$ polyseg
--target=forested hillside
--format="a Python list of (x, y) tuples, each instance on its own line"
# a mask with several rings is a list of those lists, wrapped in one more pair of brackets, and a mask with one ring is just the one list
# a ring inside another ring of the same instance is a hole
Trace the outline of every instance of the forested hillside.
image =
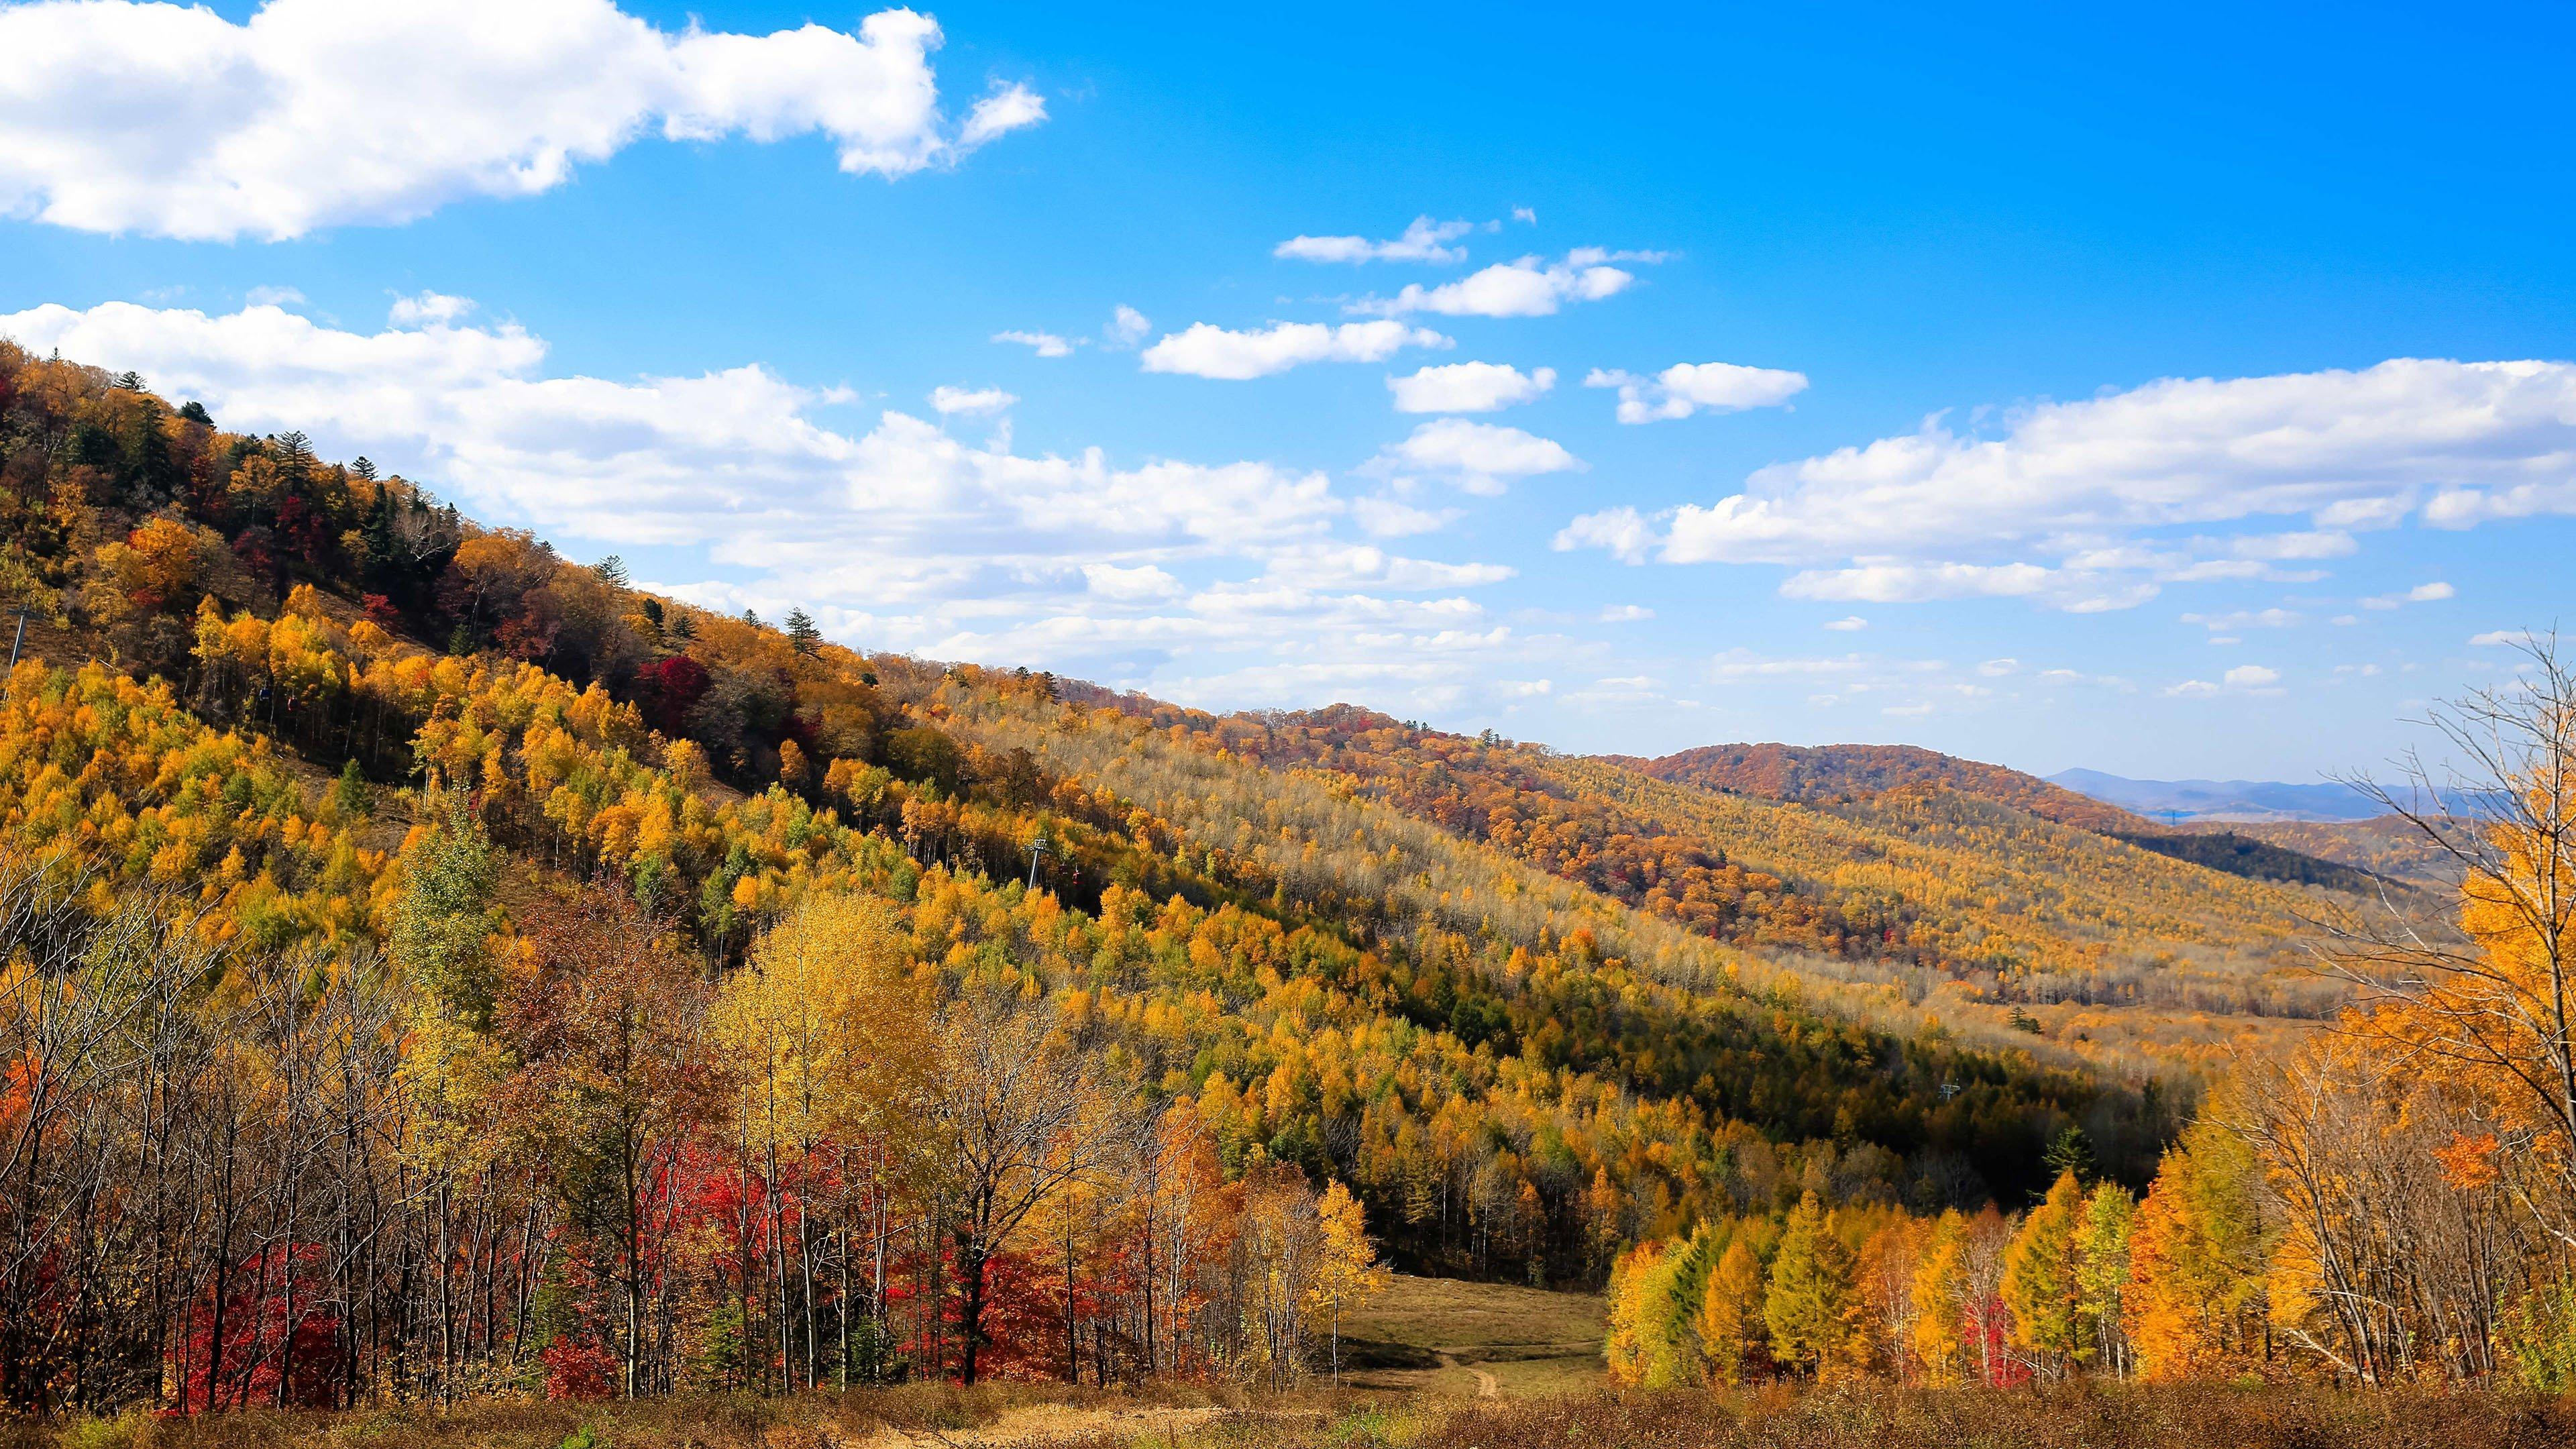
[(1921, 747), (1845, 745), (1804, 747), (1768, 743), (1704, 746), (1649, 760), (1618, 759), (1658, 779), (1711, 790), (1811, 803), (1868, 797), (1911, 786), (1939, 786), (1999, 801), (2045, 819), (2107, 833), (2146, 830), (2149, 822), (2127, 811), (2019, 771), (1945, 755)]
[[(2210, 869), (2190, 852), (2240, 867), (2215, 841), (2114, 833), (2062, 822), (2015, 805), (2014, 773), (1907, 750), (1873, 773), (1836, 764), (1839, 751), (1783, 752), (1780, 757), (1852, 788), (1801, 801), (1671, 782), (1623, 760), (1560, 756), (1540, 746), (1432, 732), (1346, 705), (1304, 713), (1221, 717), (1131, 698), (1124, 709), (1227, 755), (1304, 771), (1719, 941), (1888, 1020), (1933, 1020), (1987, 1040), (2018, 1029), (2085, 1060), (2140, 1073), (2161, 1061), (2206, 1059), (2215, 1044), (2275, 1040), (2280, 1022), (2328, 1015), (2344, 997), (2341, 986), (2319, 980), (2297, 945), (2320, 921), (2346, 918), (2369, 879), (2359, 872), (2281, 852), (2303, 870)], [(2145, 823), (2033, 780), (2043, 804), (2074, 804), (2080, 817), (2152, 831)], [(1947, 761), (1997, 793), (1953, 789), (1932, 763)]]
[(0, 585), (34, 628), (0, 705), (0, 875), (14, 1081), (0, 1191), (9, 1398), (18, 1403), (352, 1403), (388, 1391), (446, 1399), (516, 1384), (566, 1393), (849, 1381), (898, 1373), (1296, 1372), (1317, 1298), (1379, 1246), (1417, 1268), (1587, 1283), (1623, 1244), (1800, 1199), (1969, 1206), (2040, 1183), (2039, 1147), (2080, 1126), (2107, 1163), (2141, 1179), (2175, 1124), (2174, 1091), (2095, 1077), (2019, 1032), (1946, 1029), (1895, 994), (1796, 975), (1725, 941), (1957, 954), (1950, 923), (1891, 892), (1813, 908), (1757, 869), (1686, 861), (1723, 932), (1687, 931), (1648, 889), (1595, 890), (1481, 823), (1422, 821), (1335, 777), (1293, 772), (1041, 677), (851, 652), (792, 613), (781, 627), (699, 611), (460, 516), (405, 480), (317, 458), (301, 436), (241, 437), (125, 378), (0, 347)]

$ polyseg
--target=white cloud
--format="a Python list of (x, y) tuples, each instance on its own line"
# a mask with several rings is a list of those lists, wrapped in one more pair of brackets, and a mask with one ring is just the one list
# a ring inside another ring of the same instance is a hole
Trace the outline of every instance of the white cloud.
[(1021, 83), (996, 81), (988, 94), (975, 103), (959, 133), (956, 145), (962, 150), (972, 150), (1008, 132), (1041, 123), (1047, 118), (1045, 100), (1039, 95)]
[(1303, 364), (1321, 362), (1379, 362), (1404, 347), (1446, 348), (1453, 343), (1440, 333), (1382, 320), (1347, 324), (1279, 323), (1258, 331), (1233, 331), (1200, 322), (1182, 332), (1165, 336), (1142, 354), (1143, 370), (1226, 380), (1245, 380), (1272, 375)]
[(1552, 538), (1551, 547), (1559, 552), (1585, 548), (1599, 548), (1607, 551), (1622, 562), (1634, 565), (1644, 563), (1657, 537), (1652, 527), (1636, 508), (1625, 505), (1574, 518)]
[(2220, 694), (2222, 690), (2264, 693), (2279, 693), (2275, 687), (2282, 677), (2276, 669), (2260, 665), (2248, 664), (2233, 667), (2225, 671), (2218, 682), (2197, 679), (2182, 681), (2161, 691), (2165, 696), (2183, 698), (2208, 697)]
[(524, 522), (611, 543), (694, 543), (715, 537), (717, 555), (762, 566), (860, 569), (876, 558), (894, 562), (888, 586), (1025, 552), (1048, 561), (1083, 547), (1192, 544), (1263, 548), (1321, 531), (1345, 509), (1323, 476), (1248, 462), (1214, 466), (1160, 460), (1117, 469), (1098, 452), (1036, 458), (970, 447), (903, 413), (889, 411), (865, 434), (836, 433), (807, 415), (842, 395), (795, 386), (756, 364), (698, 376), (616, 380), (541, 375), (546, 344), (513, 325), (347, 333), (271, 307), (220, 316), (112, 302), (83, 312), (52, 305), (0, 317), (0, 335), (104, 365), (138, 369), (172, 392), (204, 400), (224, 425), (249, 430), (304, 428), (323, 446), (417, 469), (498, 522)]
[(1782, 405), (1809, 385), (1803, 373), (1722, 363), (1676, 364), (1647, 379), (1623, 371), (1595, 369), (1584, 379), (1587, 387), (1617, 387), (1619, 398), (1615, 416), (1625, 425), (1689, 417), (1702, 410), (1725, 412)]
[(1437, 531), (1460, 515), (1456, 509), (1427, 510), (1386, 495), (1375, 495), (1356, 500), (1352, 506), (1353, 517), (1367, 533), (1380, 538), (1407, 536)]
[(1374, 472), (1400, 476), (1417, 473), (1441, 476), (1467, 492), (1489, 496), (1503, 493), (1509, 479), (1566, 471), (1582, 471), (1588, 466), (1556, 442), (1515, 428), (1444, 417), (1418, 425), (1407, 438), (1386, 448), (1367, 467)]
[(252, 287), (244, 294), (246, 303), (253, 305), (293, 306), (303, 304), (307, 299), (300, 290), (291, 286), (262, 285)]
[(1036, 356), (1043, 358), (1058, 358), (1070, 355), (1073, 346), (1063, 336), (1039, 331), (1007, 330), (993, 334), (991, 340), (996, 343), (1011, 343), (1030, 347)]
[(1632, 273), (1599, 262), (1580, 265), (1571, 260), (1551, 265), (1535, 256), (1489, 266), (1460, 280), (1428, 289), (1410, 283), (1393, 298), (1368, 298), (1352, 305), (1352, 311), (1388, 316), (1428, 312), (1447, 316), (1518, 317), (1553, 315), (1565, 302), (1602, 300), (1627, 288), (1635, 280)]
[(1395, 556), (1373, 546), (1332, 543), (1309, 543), (1271, 551), (1265, 581), (1303, 588), (1317, 589), (1371, 586), (1404, 592), (1475, 587), (1501, 582), (1514, 576), (1515, 569), (1491, 564), (1454, 564)]
[(2530, 631), (2522, 629), (2500, 629), (2476, 634), (2467, 641), (2473, 647), (2520, 646), (2531, 638)]
[(2230, 540), (2230, 550), (2239, 558), (2262, 560), (2308, 560), (2348, 556), (2358, 550), (2358, 543), (2349, 533), (2339, 530), (2318, 530), (2247, 536)]
[(1817, 600), (1891, 603), (1978, 597), (2023, 597), (2041, 592), (2057, 578), (2051, 570), (2023, 563), (1994, 566), (1943, 564), (1929, 565), (1878, 563), (1846, 569), (1801, 572), (1784, 583), (1781, 592), (1788, 597)]
[(546, 343), (506, 322), (350, 333), (271, 307), (218, 316), (116, 303), (81, 311), (49, 306), (0, 317), (0, 335), (114, 369), (136, 368), (176, 395), (203, 399), (223, 425), (250, 432), (305, 429), (325, 457), (366, 454), (441, 491), (487, 522), (534, 528), (573, 548), (609, 553), (658, 544), (676, 551), (661, 588), (716, 609), (807, 607), (837, 637), (933, 657), (1051, 668), (1225, 706), (1352, 697), (1415, 713), (1497, 699), (1497, 658), (1518, 678), (1538, 678), (1572, 643), (1502, 635), (1467, 592), (1511, 576), (1506, 565), (1407, 558), (1339, 536), (1359, 512), (1323, 474), (1259, 462), (1112, 461), (1098, 449), (1033, 456), (949, 436), (930, 410), (884, 412), (848, 431), (826, 420), (852, 400), (846, 390), (800, 386), (757, 364), (684, 377), (548, 376)]
[(1866, 629), (1868, 621), (1860, 616), (1854, 615), (1826, 622), (1821, 627), (1829, 631), (1844, 632), (1856, 632)]
[(1133, 348), (1151, 331), (1151, 322), (1140, 310), (1125, 304), (1119, 304), (1114, 308), (1111, 320), (1104, 329), (1104, 335), (1112, 346), (1122, 349)]
[(2180, 616), (2181, 622), (2203, 626), (2215, 633), (2244, 629), (2250, 627), (2278, 628), (2295, 627), (2304, 622), (2304, 616), (2295, 611), (2274, 607), (2256, 611), (2235, 611), (2217, 614), (2187, 613)]
[(1373, 260), (1408, 261), (1447, 264), (1465, 260), (1465, 249), (1446, 245), (1474, 231), (1474, 223), (1463, 221), (1436, 222), (1428, 216), (1417, 217), (1397, 239), (1376, 242), (1360, 236), (1299, 236), (1278, 244), (1272, 255), (1280, 258), (1329, 263), (1359, 263)]
[(1179, 580), (1167, 571), (1151, 565), (1127, 567), (1110, 564), (1091, 564), (1083, 567), (1082, 571), (1092, 594), (1111, 601), (1124, 603), (1162, 600), (1178, 596), (1183, 591)]
[(2017, 659), (2008, 657), (1987, 660), (1977, 666), (1977, 671), (1981, 676), (1993, 678), (2005, 677), (2017, 673), (2021, 666)]
[(934, 409), (943, 416), (961, 415), (976, 416), (998, 413), (1009, 408), (1019, 400), (1016, 396), (999, 388), (969, 389), (943, 385), (934, 389), (928, 398)]
[[(1997, 436), (1966, 435), (1932, 419), (1916, 432), (1756, 471), (1736, 495), (1676, 510), (1661, 545), (1668, 562), (1774, 563), (1872, 579), (1890, 596), (1939, 597), (1942, 591), (1887, 583), (1891, 566), (1990, 571), (1946, 577), (1991, 582), (2014, 579), (2045, 603), (2114, 607), (2155, 583), (2227, 578), (2287, 578), (2267, 560), (2333, 557), (2350, 549), (2346, 527), (2391, 525), (2423, 494), (2425, 522), (2447, 526), (2546, 512), (2576, 513), (2576, 363), (2394, 360), (2371, 368), (2224, 380), (2171, 379), (2081, 402), (2040, 404), (2013, 415)], [(2196, 547), (2144, 542), (2149, 532), (2302, 514), (2317, 527), (2217, 543), (2230, 557), (2193, 557)], [(2062, 557), (2067, 575), (2093, 575), (2097, 589), (2041, 589), (2026, 572), (2031, 554)], [(1851, 583), (1835, 596), (1869, 597)]]
[[(1598, 622), (1606, 623), (1637, 622), (1655, 617), (1655, 611), (1650, 608), (1633, 604), (1606, 606), (1598, 616)], [(1619, 681), (1606, 680), (1602, 683), (1614, 683)], [(1642, 684), (1648, 681), (1634, 681)]]
[(1494, 411), (1537, 399), (1551, 389), (1557, 376), (1553, 369), (1541, 367), (1526, 375), (1511, 365), (1469, 362), (1440, 366), (1427, 366), (1408, 376), (1387, 378), (1398, 413), (1457, 413)]
[(2394, 610), (2410, 603), (2437, 602), (2456, 597), (2456, 588), (2448, 582), (2436, 581), (2416, 586), (2407, 590), (2365, 598), (2360, 601), (2364, 608), (2375, 610)]
[[(389, 323), (396, 327), (448, 325), (474, 311), (476, 304), (470, 299), (428, 291), (412, 295), (398, 296), (389, 308)], [(255, 302), (262, 299), (255, 296), (250, 299)], [(302, 300), (299, 294), (294, 300)]]
[(1534, 209), (1527, 207), (1516, 207), (1511, 210), (1513, 219), (1524, 224), (1536, 224), (1538, 218)]
[(819, 132), (837, 145), (841, 170), (896, 177), (947, 161), (997, 135), (1043, 118), (1044, 104), (1025, 88), (1006, 84), (978, 103), (957, 132), (942, 118), (929, 56), (943, 38), (935, 21), (907, 9), (876, 13), (853, 34), (811, 24), (766, 35), (662, 30), (601, 0), (270, 0), (238, 26), (207, 9), (109, 0), (50, 0), (1, 9), (0, 209), (75, 229), (208, 240), (293, 238), (327, 225), (400, 223), (464, 197), (541, 194), (653, 130), (673, 141), (774, 140)]

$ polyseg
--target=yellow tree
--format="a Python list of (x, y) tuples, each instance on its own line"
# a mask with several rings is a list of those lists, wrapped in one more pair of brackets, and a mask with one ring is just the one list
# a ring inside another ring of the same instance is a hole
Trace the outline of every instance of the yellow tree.
[(1911, 1285), (1914, 1311), (1912, 1351), (1930, 1382), (1945, 1385), (1960, 1382), (1965, 1367), (1967, 1345), (1961, 1328), (1969, 1286), (1967, 1258), (1969, 1232), (1968, 1221), (1955, 1209), (1945, 1210), (1933, 1227)]
[(1725, 1386), (1740, 1383), (1754, 1354), (1763, 1346), (1765, 1333), (1763, 1315), (1766, 1287), (1763, 1265), (1747, 1234), (1737, 1232), (1721, 1255), (1706, 1284), (1696, 1324), (1711, 1381)]
[(2092, 1361), (2123, 1378), (2128, 1370), (2125, 1337), (2121, 1330), (2121, 1295), (2130, 1274), (2130, 1241), (2136, 1205), (2131, 1194), (2117, 1183), (2105, 1181), (2097, 1185), (2085, 1206), (2085, 1217), (2076, 1237), (2077, 1313)]
[(2130, 1272), (2123, 1294), (2124, 1328), (2142, 1377), (2165, 1382), (2207, 1371), (2245, 1348), (2264, 1315), (2264, 1277), (2268, 1254), (2257, 1194), (2258, 1170), (2246, 1145), (2215, 1117), (2205, 1114), (2165, 1156), (2147, 1196), (2137, 1209), (2129, 1238)]
[(1611, 1376), (1623, 1385), (1638, 1386), (1644, 1384), (1654, 1353), (1649, 1339), (1651, 1327), (1648, 1298), (1651, 1280), (1657, 1277), (1667, 1250), (1660, 1242), (1640, 1243), (1614, 1259), (1607, 1294), (1608, 1328), (1604, 1351)]
[(2034, 1356), (2034, 1368), (2056, 1373), (2084, 1347), (2079, 1321), (2080, 1293), (2077, 1239), (2085, 1209), (2084, 1194), (2072, 1170), (2061, 1173), (2044, 1200), (2026, 1216), (2007, 1253), (2001, 1294), (2013, 1318), (2015, 1341)]
[(736, 1139), (760, 1169), (770, 1245), (771, 1307), (778, 1328), (782, 1386), (793, 1387), (794, 1364), (787, 1340), (790, 1323), (801, 1322), (807, 1386), (821, 1382), (811, 1246), (798, 1237), (797, 1273), (790, 1273), (787, 1187), (827, 1144), (887, 1136), (918, 1110), (927, 1069), (927, 1004), (908, 972), (907, 934), (889, 903), (877, 898), (838, 894), (807, 895), (754, 944), (749, 964), (727, 980), (710, 1014), (710, 1036), (734, 1067)]
[(2576, 667), (2560, 659), (2554, 638), (2526, 640), (2527, 664), (2514, 684), (2474, 693), (2431, 715), (2457, 773), (2440, 782), (2413, 757), (2398, 791), (2361, 784), (2447, 856), (2463, 876), (2456, 936), (2399, 919), (2344, 937), (2334, 962), (2371, 994), (2372, 1009), (2348, 1023), (2392, 1052), (2386, 1066), (2445, 1074), (2473, 1087), (2491, 1102), (2523, 1140), (2562, 1174), (2576, 1177)]
[(1339, 1329), (1344, 1308), (1367, 1301), (1386, 1289), (1390, 1274), (1379, 1262), (1366, 1230), (1364, 1206), (1339, 1180), (1329, 1182), (1317, 1205), (1324, 1246), (1310, 1294), (1311, 1302), (1330, 1317), (1331, 1369), (1336, 1386), (1339, 1382)]

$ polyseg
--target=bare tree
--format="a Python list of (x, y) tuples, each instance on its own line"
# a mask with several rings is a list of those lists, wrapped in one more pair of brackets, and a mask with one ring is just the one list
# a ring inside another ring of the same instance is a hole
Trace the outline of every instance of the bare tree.
[(2576, 1186), (2576, 674), (2552, 635), (2525, 637), (2522, 664), (2510, 680), (2433, 709), (2426, 720), (2445, 758), (2438, 765), (2410, 750), (2393, 789), (2363, 776), (2350, 782), (2422, 835), (2463, 873), (2458, 924), (2425, 920), (2394, 905), (2332, 935), (2326, 949), (2327, 971), (2359, 986), (2366, 1010), (2352, 1015), (2350, 1029), (2372, 1039), (2389, 1071), (2440, 1073), (2480, 1082), (2500, 1112), (2506, 1144), (2550, 1163), (2562, 1189), (2542, 1212), (2553, 1235), (2576, 1247), (2576, 1223), (2567, 1216)]
[(986, 1335), (989, 1266), (1040, 1203), (1075, 1182), (1102, 1172), (1134, 1150), (1147, 1120), (1096, 1079), (1092, 1060), (1056, 1031), (1043, 1007), (996, 993), (968, 993), (941, 1014), (939, 1060), (931, 1093), (931, 1115), (949, 1150), (944, 1212), (954, 1250), (961, 1382), (975, 1383)]

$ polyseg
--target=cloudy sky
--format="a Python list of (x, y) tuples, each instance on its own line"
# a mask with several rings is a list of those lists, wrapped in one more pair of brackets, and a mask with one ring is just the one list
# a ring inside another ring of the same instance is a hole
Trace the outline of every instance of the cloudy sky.
[(1218, 709), (1362, 703), (1445, 726), (1631, 753), (1742, 739), (1915, 742), (2027, 768), (2297, 778), (2382, 760), (2424, 701), (2499, 677), (2519, 631), (2566, 622), (2576, 471), (2576, 132), (2564, 102), (2576, 27), (2550, 8), (2284, 10), (2180, 5), (2077, 21), (2058, 5), (1931, 20), (1923, 6), (1635, 9), (1303, 7), (1293, 21), (1220, 7), (963, 6), (926, 13), (566, 0), (288, 0), (194, 8), (81, 1), (0, 6), (0, 335), (145, 377), (241, 430), (305, 429), (332, 455), (369, 454), (460, 502), (715, 608), (809, 609), (851, 644), (1062, 671)]

